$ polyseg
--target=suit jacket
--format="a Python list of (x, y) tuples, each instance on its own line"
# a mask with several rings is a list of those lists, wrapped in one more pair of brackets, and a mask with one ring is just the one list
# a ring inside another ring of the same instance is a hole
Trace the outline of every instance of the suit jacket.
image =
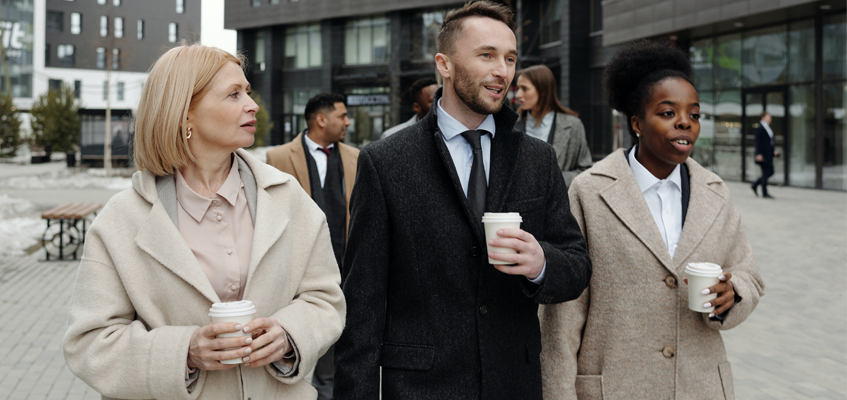
[(70, 370), (107, 399), (314, 399), (317, 393), (303, 377), (340, 334), (344, 324), (345, 303), (340, 287), (340, 277), (332, 252), (324, 214), (287, 175), (238, 150), (237, 154), (245, 160), (255, 179), (252, 184), (244, 181), (249, 203), (255, 204), (255, 232), (244, 298), (254, 302), (258, 317), (275, 318), (296, 344), (300, 358), (298, 373), (291, 377), (282, 377), (270, 366), (259, 368), (241, 367), (219, 371), (201, 371), (190, 394), (186, 388), (185, 373), (190, 338), (197, 329), (212, 322), (207, 313), (212, 304), (220, 300), (167, 210), (176, 206), (175, 196), (168, 202), (155, 177), (145, 171), (133, 174), (133, 186), (112, 197), (89, 228), (69, 311), (68, 329), (64, 339), (64, 355)]
[(566, 189), (551, 146), (512, 129), (518, 116), (506, 107), (494, 115), (497, 129), (491, 143), (491, 159), (487, 211), (520, 213), (523, 218), (522, 228), (536, 237), (544, 251), (547, 264), (546, 277), (541, 286), (530, 283), (525, 277), (503, 274), (488, 264), (482, 225), (474, 221), (450, 155), (439, 131), (434, 110), (416, 125), (364, 147), (360, 155), (356, 185), (352, 196), (350, 234), (342, 272), (345, 294), (350, 309), (347, 328), (336, 346), (336, 370), (334, 395), (336, 399), (376, 399), (380, 394), (380, 366), (383, 399), (541, 399), (539, 352), (541, 343), (537, 315), (537, 303), (555, 303), (577, 298), (590, 278), (590, 263), (581, 234), (569, 210)]
[[(311, 188), (307, 162), (305, 152), (302, 143), (302, 137), (303, 133), (301, 132), (290, 142), (272, 149), (267, 152), (267, 163), (286, 173), (294, 176), (309, 196), (311, 196)], [(339, 142), (335, 144), (338, 146), (344, 171), (345, 189), (345, 196), (347, 204), (347, 215), (345, 228), (349, 228), (350, 214), (349, 206), (356, 175), (356, 164), (359, 153), (359, 149)]]
[[(545, 399), (650, 399), (733, 399), (732, 375), (719, 331), (735, 327), (748, 317), (764, 293), (764, 284), (756, 268), (752, 251), (742, 228), (740, 214), (731, 201), (728, 189), (720, 178), (689, 158), (685, 163), (689, 171), (690, 192), (689, 205), (678, 247), (671, 258), (622, 150), (615, 152), (575, 179), (570, 188), (571, 208), (585, 235), (593, 265), (593, 273), (590, 286), (577, 301), (540, 308), (539, 315), (542, 321), (544, 390)], [(741, 300), (727, 312), (723, 321), (709, 319), (708, 315), (689, 311), (685, 268), (689, 262), (713, 262), (732, 274), (731, 283)]]
[[(566, 185), (569, 186), (577, 175), (590, 168), (593, 164), (592, 156), (586, 140), (584, 127), (581, 121), (578, 117), (564, 113), (558, 112), (555, 115), (551, 135), (552, 140), (548, 141), (553, 147), (556, 152), (557, 158), (557, 162), (564, 178)], [(517, 128), (525, 132), (526, 121), (519, 121)]]
[(763, 125), (759, 124), (759, 126), (754, 130), (755, 150), (755, 156), (760, 154), (764, 157), (761, 163), (772, 166), (774, 154), (774, 142)]

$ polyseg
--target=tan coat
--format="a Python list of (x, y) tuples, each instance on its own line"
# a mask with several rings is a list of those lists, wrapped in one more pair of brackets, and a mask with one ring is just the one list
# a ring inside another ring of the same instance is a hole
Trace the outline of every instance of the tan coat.
[[(290, 142), (270, 150), (266, 154), (268, 164), (273, 166), (295, 177), (309, 196), (311, 196), (311, 189), (307, 162), (302, 142), (302, 137), (303, 133), (300, 133)], [(344, 172), (345, 188), (345, 196), (347, 207), (347, 213), (345, 229), (345, 237), (350, 220), (349, 205), (351, 196), (356, 176), (357, 161), (360, 150), (354, 147), (342, 143), (338, 143), (339, 151)]]
[[(678, 248), (672, 260), (621, 149), (612, 154), (575, 179), (569, 190), (571, 208), (586, 238), (594, 269), (590, 285), (578, 300), (553, 306), (542, 306), (539, 315), (542, 322), (542, 368), (545, 399), (650, 399), (734, 399), (732, 375), (719, 331), (737, 326), (751, 313), (764, 293), (764, 284), (755, 266), (751, 248), (742, 229), (740, 217), (722, 180), (690, 159), (686, 162), (690, 176), (690, 201)], [(731, 309), (723, 322), (709, 320), (707, 315), (688, 310), (687, 285), (683, 282), (685, 265), (690, 262), (714, 262), (732, 274), (734, 289), (742, 300)]]
[(258, 317), (276, 318), (296, 344), (300, 357), (299, 374), (288, 378), (277, 376), (277, 371), (269, 366), (259, 368), (239, 367), (224, 371), (202, 371), (190, 394), (185, 386), (185, 372), (190, 338), (195, 330), (212, 322), (207, 313), (212, 303), (220, 300), (158, 197), (154, 176), (137, 171), (133, 176), (133, 186), (110, 199), (89, 230), (69, 312), (69, 327), (64, 341), (65, 358), (71, 371), (106, 398), (145, 399), (315, 399), (316, 391), (301, 378), (339, 336), (343, 328), (346, 307), (340, 285), (340, 276), (332, 251), (324, 215), (292, 178), (240, 150), (236, 153), (244, 159), (255, 177), (257, 192), (254, 240), (244, 298), (255, 302)]

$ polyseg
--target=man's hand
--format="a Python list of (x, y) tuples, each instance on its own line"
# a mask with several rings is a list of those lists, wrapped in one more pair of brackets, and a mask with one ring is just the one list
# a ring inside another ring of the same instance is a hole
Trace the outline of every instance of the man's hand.
[(755, 157), (755, 161), (758, 162), (762, 162), (763, 160), (763, 155), (761, 154), (757, 154)]
[(494, 267), (501, 272), (512, 275), (521, 275), (531, 279), (536, 279), (541, 273), (543, 269), (545, 261), (545, 256), (543, 250), (533, 235), (521, 229), (511, 229), (501, 229), (496, 232), (502, 238), (489, 240), (488, 244), (493, 247), (509, 248), (517, 251), (517, 254), (489, 252), (488, 255), (491, 259), (508, 262), (510, 264), (518, 264), (514, 266), (500, 265), (495, 264)]

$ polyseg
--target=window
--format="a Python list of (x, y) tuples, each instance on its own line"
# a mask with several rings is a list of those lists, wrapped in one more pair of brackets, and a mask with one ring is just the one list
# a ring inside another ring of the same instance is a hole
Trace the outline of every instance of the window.
[(144, 20), (140, 18), (137, 22), (137, 39), (141, 41), (144, 37)]
[(384, 17), (376, 17), (351, 20), (346, 23), (345, 40), (345, 64), (352, 65), (383, 63), (388, 61), (389, 54), (389, 44), (390, 38), (388, 34), (389, 24), (389, 19)]
[(251, 0), (251, 3), (253, 7), (260, 7), (262, 2), (262, 0)]
[(280, 1), (278, 0), (270, 0), (270, 4), (274, 5), (279, 4), (280, 4)]
[(123, 36), (123, 18), (121, 17), (116, 17), (114, 23), (114, 32), (115, 38), (122, 38)]
[(97, 3), (101, 5), (105, 5), (106, 4), (106, 0), (97, 0)]
[(260, 71), (265, 71), (266, 64), (265, 63), (265, 31), (258, 31), (256, 35), (255, 46), (255, 65), (257, 65)]
[(62, 12), (48, 11), (46, 15), (46, 27), (48, 33), (63, 33), (63, 23), (64, 13)]
[(45, 66), (50, 66), (51, 62), (51, 46), (49, 43), (45, 43)]
[(99, 69), (105, 69), (106, 65), (106, 63), (105, 48), (99, 46), (96, 50), (97, 55), (96, 62), (96, 67)]
[(54, 79), (49, 79), (48, 82), (48, 90), (61, 90), (62, 80)]
[(116, 6), (120, 6), (121, 4), (121, 0), (113, 0), (113, 5)]
[(602, 2), (604, 0), (591, 0), (590, 8), (591, 20), (591, 24), (590, 31), (595, 32), (602, 31), (603, 27)]
[(185, 1), (183, 0), (176, 0), (176, 13), (181, 14), (185, 12)]
[(315, 24), (292, 27), (286, 29), (285, 55), (284, 68), (301, 68), (316, 67), (322, 65), (322, 55), (321, 32), (320, 23)]
[(124, 99), (124, 82), (118, 82), (117, 85), (117, 100), (119, 101), (123, 101)]
[(561, 4), (561, 0), (541, 0), (541, 14), (539, 20), (541, 21), (540, 34), (540, 44), (543, 45), (556, 42), (560, 40), (561, 21), (562, 19)]
[(81, 34), (82, 24), (82, 17), (80, 13), (71, 13), (71, 17), (70, 22), (71, 24), (70, 29), (70, 33), (76, 35)]
[(116, 48), (115, 47), (112, 51), (112, 56), (113, 54), (112, 61), (112, 65), (111, 69), (114, 70), (119, 70), (120, 62), (120, 50)]
[(438, 54), (437, 45), (437, 37), (443, 22), (445, 11), (437, 11), (435, 12), (425, 12), (417, 14), (413, 23), (412, 38), (412, 59), (434, 61), (435, 54)]
[(75, 80), (74, 83), (74, 96), (77, 100), (78, 99), (80, 98), (81, 90), (81, 80)]
[(108, 81), (103, 81), (102, 91), (103, 95), (103, 100), (108, 100)]
[(100, 37), (104, 37), (108, 36), (108, 24), (109, 18), (106, 16), (101, 16), (100, 19)]
[(169, 23), (168, 32), (168, 42), (173, 43), (177, 42), (178, 30), (178, 25), (175, 23)]
[(75, 49), (73, 45), (65, 44), (61, 44), (57, 46), (57, 54), (58, 66), (63, 67), (74, 67), (75, 63), (74, 58)]

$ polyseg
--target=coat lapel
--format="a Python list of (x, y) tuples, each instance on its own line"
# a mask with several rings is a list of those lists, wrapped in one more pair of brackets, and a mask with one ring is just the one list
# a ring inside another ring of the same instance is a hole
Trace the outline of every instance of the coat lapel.
[[(689, 170), (690, 180), (690, 193), (688, 210), (678, 246), (674, 256), (673, 262), (676, 267), (688, 258), (709, 230), (728, 199), (711, 189), (709, 184), (720, 181), (690, 159), (686, 164)], [(692, 260), (696, 262), (708, 260)]]
[(508, 196), (513, 178), (516, 164), (521, 147), (521, 135), (511, 131), (511, 125), (506, 129), (499, 129), (500, 124), (498, 120), (498, 130), (491, 142), (489, 181), (486, 210), (497, 212), (501, 212), (504, 210), (505, 202)]
[(616, 216), (651, 252), (662, 264), (669, 271), (676, 275), (676, 271), (672, 266), (672, 260), (637, 183), (624, 157), (624, 151), (619, 151), (615, 156), (614, 163), (608, 164), (606, 168), (600, 168), (592, 173), (606, 175), (614, 178), (615, 182), (601, 191), (600, 195)]
[(214, 303), (221, 302), (191, 250), (185, 242), (161, 203), (157, 201), (153, 205), (148, 217), (135, 238), (136, 245), (168, 269), (195, 288), (209, 300)]
[(307, 161), (305, 155), (305, 151), (302, 145), (302, 137), (303, 133), (301, 132), (292, 140), (291, 153), (289, 156), (295, 173), (295, 177), (309, 196), (311, 197), (311, 189), (309, 177)]
[[(464, 210), (467, 221), (472, 227), (475, 234), (482, 240), (484, 234), (481, 230), (481, 221), (477, 223), (470, 209), (468, 201), (461, 184), (452, 158), (443, 140), (441, 131), (437, 129), (437, 123), (433, 130), (434, 134), (432, 138), (437, 152), (452, 181), (455, 192)], [(434, 124), (435, 120), (433, 117), (432, 121)]]
[(251, 279), (259, 263), (265, 255), (278, 240), (282, 234), (290, 220), (280, 205), (273, 201), (270, 195), (260, 185), (257, 195), (257, 214), (262, 218), (257, 218), (254, 228), (253, 244), (250, 261), (250, 265), (248, 273), (248, 286), (245, 290), (249, 289)]

